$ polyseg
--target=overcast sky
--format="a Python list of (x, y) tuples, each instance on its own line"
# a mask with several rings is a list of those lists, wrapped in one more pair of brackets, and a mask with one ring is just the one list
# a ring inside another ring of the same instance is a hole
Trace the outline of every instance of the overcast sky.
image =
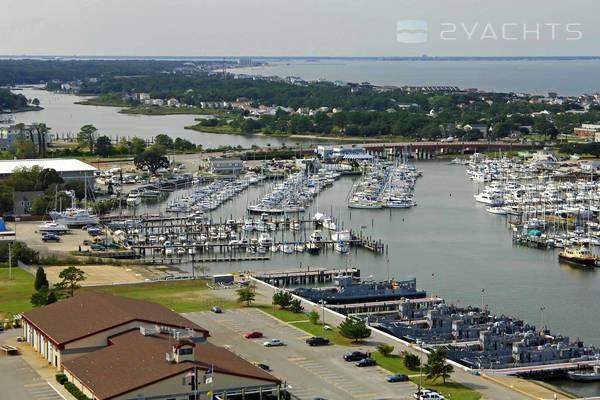
[[(599, 0), (429, 0), (162, 0), (0, 0), (0, 55), (17, 55), (214, 56), (418, 56), (425, 54), (432, 56), (515, 56), (600, 55), (600, 24), (598, 20), (600, 5)], [(422, 20), (427, 22), (427, 41), (423, 43), (399, 43), (397, 22), (403, 20)], [(524, 30), (530, 31), (523, 40)]]

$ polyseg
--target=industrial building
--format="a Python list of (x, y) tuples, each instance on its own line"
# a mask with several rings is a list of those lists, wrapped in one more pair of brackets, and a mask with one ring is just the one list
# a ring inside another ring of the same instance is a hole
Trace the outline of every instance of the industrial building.
[(54, 169), (65, 181), (74, 180), (86, 180), (91, 185), (94, 181), (94, 172), (98, 169), (77, 159), (21, 159), (19, 160), (0, 160), (0, 179), (8, 177), (15, 169), (24, 168), (30, 169), (35, 166), (45, 169)]

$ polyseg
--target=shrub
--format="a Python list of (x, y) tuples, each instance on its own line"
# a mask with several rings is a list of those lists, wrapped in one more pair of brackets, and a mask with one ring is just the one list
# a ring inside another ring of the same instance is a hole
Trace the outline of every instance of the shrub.
[(304, 309), (305, 308), (301, 305), (301, 301), (298, 299), (294, 299), (293, 301), (292, 299), (290, 306), (289, 305), (289, 310), (294, 313), (299, 313), (303, 311)]
[(418, 356), (410, 353), (406, 353), (404, 356), (404, 365), (410, 370), (416, 370), (419, 368), (420, 364), (420, 360)]
[(55, 375), (56, 379), (56, 380), (59, 384), (64, 385), (68, 380), (68, 379), (65, 374), (59, 373)]
[(395, 347), (384, 343), (382, 343), (377, 346), (377, 350), (382, 356), (387, 357), (393, 352), (394, 348)]
[(316, 310), (312, 310), (309, 314), (308, 316), (309, 320), (312, 324), (317, 324), (317, 323), (319, 320), (319, 314)]
[(65, 388), (70, 393), (78, 400), (92, 400), (80, 391), (74, 384), (70, 382), (67, 382), (63, 384)]

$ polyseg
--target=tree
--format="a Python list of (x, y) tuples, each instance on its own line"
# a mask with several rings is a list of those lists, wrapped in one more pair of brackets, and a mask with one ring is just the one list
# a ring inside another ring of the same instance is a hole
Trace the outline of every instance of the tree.
[(38, 291), (43, 287), (49, 287), (49, 283), (43, 267), (38, 267), (35, 278), (34, 285), (35, 290)]
[(48, 133), (49, 129), (45, 123), (40, 123), (37, 130), (38, 140), (39, 153), (42, 158), (45, 157), (46, 153), (47, 131)]
[(168, 135), (164, 134), (158, 134), (154, 139), (154, 143), (160, 145), (161, 145), (169, 149), (173, 147), (173, 140)]
[(357, 320), (346, 316), (346, 319), (340, 323), (338, 328), (341, 335), (347, 338), (353, 339), (354, 342), (357, 342), (362, 339), (367, 338), (371, 335), (371, 331), (365, 324), (362, 320)]
[(304, 308), (302, 305), (300, 300), (298, 299), (293, 299), (290, 304), (289, 309), (290, 311), (294, 313), (298, 313), (302, 312)]
[(148, 149), (137, 155), (134, 159), (134, 163), (136, 167), (141, 170), (146, 169), (151, 173), (154, 174), (157, 169), (162, 168), (169, 168), (169, 160), (160, 153), (154, 149)]
[(46, 286), (42, 286), (39, 290), (32, 294), (30, 298), (30, 303), (35, 307), (39, 307), (53, 303), (57, 301), (56, 294), (52, 291)]
[(22, 159), (31, 159), (36, 158), (37, 154), (38, 154), (37, 149), (34, 143), (30, 141), (24, 139), (24, 138), (20, 136), (15, 140), (16, 154), (17, 158)]
[(114, 148), (112, 144), (112, 142), (110, 138), (106, 136), (100, 136), (96, 141), (96, 148), (95, 152), (97, 155), (104, 156), (104, 157), (109, 156), (114, 153)]
[(14, 196), (14, 188), (9, 185), (3, 180), (0, 184), (0, 212), (8, 212), (13, 210)]
[(63, 178), (59, 175), (55, 169), (45, 168), (39, 173), (35, 189), (40, 190), (45, 190), (53, 184), (61, 184), (64, 182)]
[(427, 363), (423, 366), (423, 370), (426, 374), (428, 379), (435, 381), (441, 376), (445, 385), (446, 380), (454, 370), (452, 365), (446, 363), (447, 350), (442, 347), (438, 347), (431, 351), (428, 357)]
[(245, 286), (235, 291), (238, 296), (237, 301), (241, 303), (244, 302), (246, 303), (246, 306), (250, 306), (250, 305), (255, 299), (256, 295), (253, 288), (249, 286)]
[(395, 347), (384, 343), (382, 343), (377, 346), (377, 350), (382, 356), (387, 357), (393, 352), (394, 348)]
[(290, 305), (293, 298), (291, 294), (292, 293), (290, 293), (286, 291), (277, 291), (273, 296), (273, 302), (275, 305), (279, 305), (281, 309), (287, 309)]
[(407, 369), (412, 370), (416, 370), (419, 368), (420, 364), (420, 360), (418, 356), (410, 353), (406, 353), (404, 356), (403, 362)]
[(131, 140), (130, 145), (130, 154), (136, 154), (136, 155), (142, 152), (143, 152), (146, 147), (146, 143), (143, 139), (135, 137)]
[(312, 323), (310, 324), (316, 325), (320, 319), (318, 311), (312, 309), (308, 316), (309, 320)]
[(79, 132), (77, 136), (77, 141), (81, 144), (87, 145), (91, 154), (94, 150), (94, 145), (96, 141), (96, 133), (98, 129), (94, 126), (90, 124), (81, 127)]
[(74, 296), (74, 291), (80, 287), (79, 283), (86, 279), (84, 271), (81, 270), (73, 266), (63, 269), (59, 274), (59, 278), (63, 279), (53, 287), (59, 291), (65, 291), (69, 292), (71, 298)]

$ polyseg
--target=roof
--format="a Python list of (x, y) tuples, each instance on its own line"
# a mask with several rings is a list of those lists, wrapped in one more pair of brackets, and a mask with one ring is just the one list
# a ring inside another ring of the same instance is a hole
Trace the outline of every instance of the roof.
[(89, 292), (47, 306), (29, 311), (23, 314), (24, 319), (44, 334), (50, 341), (59, 346), (132, 321), (139, 321), (174, 327), (181, 329), (190, 328), (208, 337), (208, 331), (164, 306), (156, 303), (101, 293)]
[(73, 159), (23, 159), (21, 160), (0, 160), (0, 174), (10, 174), (17, 168), (25, 167), (26, 168), (31, 168), (37, 165), (44, 169), (49, 168), (56, 170), (58, 172), (71, 172), (94, 171), (97, 169), (96, 168), (79, 160)]
[[(275, 385), (282, 382), (275, 377), (224, 348), (207, 343), (196, 343), (194, 353), (195, 361), (185, 361), (178, 363), (171, 363), (165, 360), (165, 355), (169, 350), (169, 336), (165, 334), (159, 334), (151, 336), (144, 336), (136, 329), (111, 337), (109, 346), (63, 363), (63, 368), (67, 370), (94, 394), (99, 399), (106, 400), (135, 390), (197, 368), (200, 374), (212, 367), (218, 373), (266, 381)], [(217, 377), (214, 383), (218, 383)]]

